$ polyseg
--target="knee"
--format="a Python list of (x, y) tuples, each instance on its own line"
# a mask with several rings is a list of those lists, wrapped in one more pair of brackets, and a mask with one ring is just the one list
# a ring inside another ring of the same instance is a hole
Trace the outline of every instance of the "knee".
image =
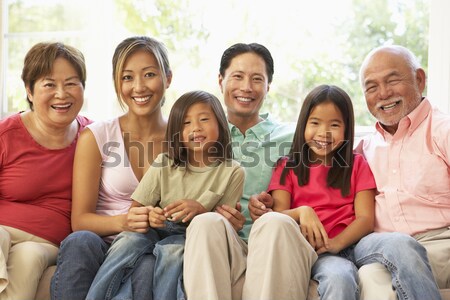
[(223, 216), (217, 213), (212, 212), (208, 212), (196, 216), (191, 222), (187, 229), (187, 233), (195, 231), (197, 235), (215, 235), (217, 231), (221, 231), (224, 226), (225, 222), (228, 222)]
[(11, 252), (10, 258), (14, 260), (14, 264), (19, 268), (26, 267), (32, 269), (43, 269), (47, 266), (48, 262), (48, 253), (42, 249), (39, 243), (29, 241), (25, 241), (17, 244), (12, 247)]
[(99, 235), (93, 232), (89, 231), (77, 231), (72, 233), (63, 240), (60, 247), (60, 255), (71, 254), (69, 253), (90, 252), (97, 252), (99, 251), (103, 253), (106, 252), (105, 244)]
[(260, 217), (258, 220), (256, 220), (252, 227), (251, 232), (252, 235), (258, 232), (267, 230), (271, 232), (271, 236), (277, 238), (279, 233), (293, 232), (298, 233), (299, 229), (298, 225), (295, 220), (288, 216), (284, 214), (275, 212), (269, 212)]

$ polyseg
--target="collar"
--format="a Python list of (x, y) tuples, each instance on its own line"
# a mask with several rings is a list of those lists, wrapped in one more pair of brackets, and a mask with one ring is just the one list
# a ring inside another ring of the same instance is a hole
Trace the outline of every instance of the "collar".
[[(429, 102), (428, 98), (424, 97), (419, 105), (409, 114), (400, 120), (397, 131), (394, 135), (398, 134), (402, 134), (403, 132), (407, 131), (410, 136), (416, 129), (428, 116), (432, 109), (431, 103)], [(380, 122), (376, 122), (376, 130), (385, 137), (387, 135), (391, 135), (381, 126)]]
[[(272, 133), (276, 126), (276, 124), (273, 120), (269, 113), (264, 113), (266, 114), (261, 114), (259, 115), (263, 120), (247, 130), (245, 133), (245, 136), (252, 134), (259, 140), (261, 141), (261, 142), (265, 140), (265, 136)], [(234, 125), (229, 122), (228, 123), (229, 129), (231, 133), (232, 136), (241, 135), (243, 135), (242, 134), (238, 128)]]

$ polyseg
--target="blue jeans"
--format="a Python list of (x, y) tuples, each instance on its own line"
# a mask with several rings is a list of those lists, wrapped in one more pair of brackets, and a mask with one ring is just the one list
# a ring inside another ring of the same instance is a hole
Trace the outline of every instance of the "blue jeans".
[[(61, 244), (57, 260), (57, 267), (54, 275), (51, 281), (51, 298), (54, 300), (66, 299), (71, 300), (85, 299), (92, 282), (104, 260), (106, 253), (110, 246), (103, 239), (93, 232), (87, 231), (78, 231), (69, 235)], [(119, 294), (128, 299), (132, 299), (152, 300), (152, 289), (153, 273), (155, 258), (153, 255), (146, 255), (139, 266), (135, 271), (130, 280), (120, 287)]]
[(120, 233), (111, 245), (107, 253), (106, 258), (99, 270), (88, 292), (86, 299), (90, 300), (113, 299), (118, 299), (117, 295), (120, 287), (134, 271), (135, 267), (139, 265), (142, 257), (146, 254), (155, 253), (156, 258), (153, 281), (157, 285), (153, 286), (153, 299), (176, 299), (185, 300), (182, 282), (182, 264), (186, 226), (185, 224), (178, 224), (170, 222), (166, 222), (166, 227), (155, 229), (151, 228), (147, 233), (125, 232)]
[(359, 282), (357, 273), (358, 271), (353, 261), (353, 246), (352, 246), (345, 249), (338, 254), (325, 253), (320, 255), (312, 268), (311, 273), (312, 278), (319, 283), (318, 287), (318, 291), (321, 300), (355, 300), (359, 299)]
[(356, 245), (354, 249), (354, 257), (356, 266), (359, 268), (364, 265), (376, 262), (383, 264), (392, 275), (392, 283), (393, 287), (396, 291), (398, 299), (431, 299), (429, 300), (441, 299), (439, 290), (433, 276), (428, 260), (425, 248), (409, 235), (398, 233), (372, 233), (361, 239)]

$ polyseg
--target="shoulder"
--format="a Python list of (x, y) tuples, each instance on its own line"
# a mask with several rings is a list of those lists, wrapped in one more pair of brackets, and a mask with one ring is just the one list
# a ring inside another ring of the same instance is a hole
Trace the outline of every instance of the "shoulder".
[(20, 121), (20, 113), (18, 113), (13, 115), (12, 115), (2, 120), (0, 120), (0, 136), (11, 130), (19, 129), (23, 127), (21, 126)]
[(80, 125), (81, 128), (83, 128), (92, 123), (93, 121), (89, 119), (86, 117), (79, 115), (76, 118), (76, 119)]

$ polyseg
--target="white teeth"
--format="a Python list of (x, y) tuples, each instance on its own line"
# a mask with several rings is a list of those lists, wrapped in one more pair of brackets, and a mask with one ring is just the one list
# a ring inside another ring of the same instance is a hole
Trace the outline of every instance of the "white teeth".
[(329, 142), (316, 141), (314, 142), (322, 147), (325, 147), (329, 145), (330, 144), (332, 143)]
[(397, 102), (395, 102), (391, 104), (383, 106), (381, 106), (381, 109), (386, 110), (390, 109), (396, 106), (399, 102), (398, 100)]
[(137, 102), (145, 102), (149, 100), (150, 98), (150, 96), (146, 96), (148, 97), (133, 97), (133, 99)]
[(243, 102), (250, 102), (253, 100), (251, 98), (237, 97), (236, 98), (237, 100)]
[(58, 109), (64, 109), (68, 108), (73, 104), (68, 103), (70, 104), (58, 105), (52, 105), (53, 108)]

